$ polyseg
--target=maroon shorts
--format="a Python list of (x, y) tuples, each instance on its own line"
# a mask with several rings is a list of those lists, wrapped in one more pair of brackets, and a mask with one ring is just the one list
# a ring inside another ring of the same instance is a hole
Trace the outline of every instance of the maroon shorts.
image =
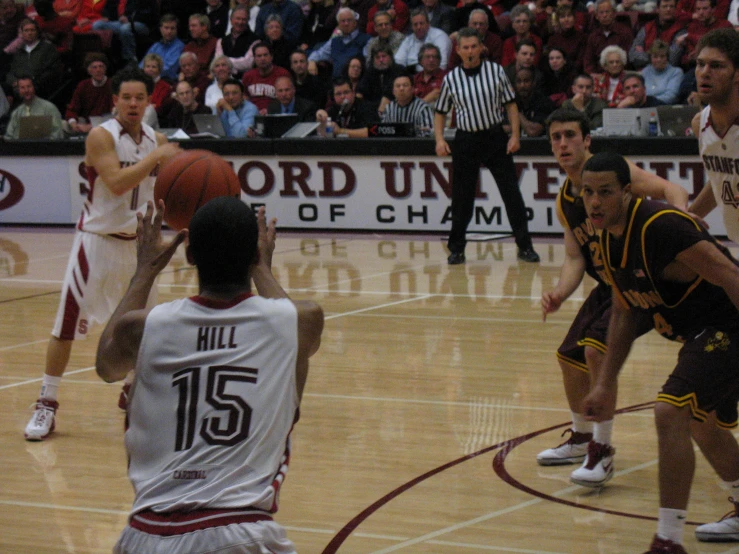
[(715, 410), (718, 426), (729, 429), (737, 427), (737, 403), (739, 399), (739, 330), (724, 331), (714, 328), (707, 328), (695, 338), (685, 343), (679, 353), (677, 364), (658, 395), (657, 401), (665, 402), (679, 407), (688, 406), (694, 419), (705, 422), (708, 413)]
[[(558, 359), (584, 372), (588, 372), (585, 356), (585, 349), (588, 345), (603, 353), (606, 352), (606, 338), (611, 312), (612, 292), (610, 288), (602, 284), (598, 284), (591, 292), (584, 302), (573, 321), (566, 336), (556, 354)], [(634, 311), (637, 321), (636, 337), (642, 336), (653, 329), (652, 319), (646, 312)]]

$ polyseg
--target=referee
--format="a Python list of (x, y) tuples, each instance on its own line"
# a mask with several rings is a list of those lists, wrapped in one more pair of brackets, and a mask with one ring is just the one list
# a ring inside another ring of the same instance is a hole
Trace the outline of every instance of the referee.
[[(485, 165), (491, 172), (499, 189), (518, 248), (518, 258), (528, 262), (539, 262), (539, 255), (534, 251), (528, 228), (526, 209), (519, 187), (512, 154), (519, 150), (520, 123), (513, 89), (502, 68), (496, 63), (481, 60), (482, 44), (476, 30), (465, 28), (458, 32), (457, 52), (462, 61), (462, 66), (457, 66), (444, 77), (435, 109), (434, 128), (437, 156), (452, 155), (452, 227), (448, 241), (448, 264), (453, 265), (465, 263), (466, 230), (472, 218), (480, 165)], [(457, 130), (452, 150), (444, 138), (445, 116), (453, 106), (456, 112)], [(512, 130), (510, 138), (503, 130), (504, 106)]]

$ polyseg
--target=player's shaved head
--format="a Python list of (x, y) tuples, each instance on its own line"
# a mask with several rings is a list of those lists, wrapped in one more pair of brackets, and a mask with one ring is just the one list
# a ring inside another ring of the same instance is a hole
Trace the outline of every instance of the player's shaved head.
[(197, 210), (190, 223), (189, 230), (189, 254), (197, 268), (201, 287), (211, 290), (243, 284), (249, 280), (249, 267), (258, 260), (258, 226), (256, 217), (252, 210), (237, 198), (226, 196), (213, 199)]

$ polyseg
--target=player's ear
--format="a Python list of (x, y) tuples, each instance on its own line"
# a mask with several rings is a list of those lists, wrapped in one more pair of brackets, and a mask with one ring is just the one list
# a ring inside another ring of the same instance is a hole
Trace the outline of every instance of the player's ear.
[(189, 244), (189, 240), (188, 238), (185, 248), (185, 253), (187, 261), (190, 265), (195, 265), (195, 262), (191, 252), (191, 249)]

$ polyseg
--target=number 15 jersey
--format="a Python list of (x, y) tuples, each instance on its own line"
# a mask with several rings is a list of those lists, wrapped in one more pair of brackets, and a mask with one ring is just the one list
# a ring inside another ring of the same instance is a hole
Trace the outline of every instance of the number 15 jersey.
[(297, 337), (297, 310), (290, 300), (265, 298), (246, 294), (226, 303), (195, 297), (158, 305), (147, 316), (136, 367), (136, 375), (129, 406), (129, 427), (124, 438), (129, 456), (129, 476), (135, 491), (132, 515), (147, 508), (156, 512), (187, 511), (206, 508), (249, 508), (275, 513), (280, 487), (286, 473), (290, 452), (290, 433), (296, 418), (299, 403), (296, 385)]

